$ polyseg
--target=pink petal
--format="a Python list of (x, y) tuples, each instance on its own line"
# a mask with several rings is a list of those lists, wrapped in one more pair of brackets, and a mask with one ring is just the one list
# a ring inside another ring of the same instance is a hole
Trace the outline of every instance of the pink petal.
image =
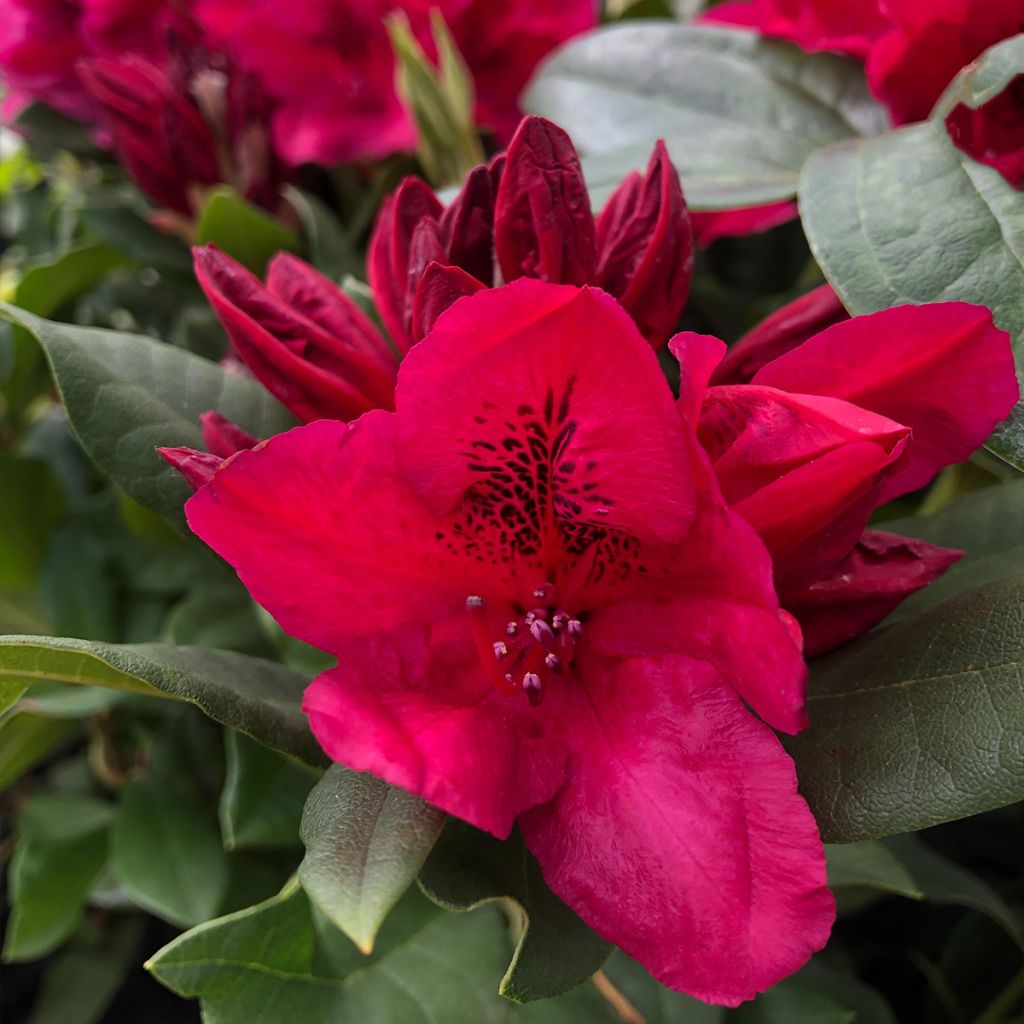
[(462, 269), (433, 262), (425, 270), (420, 278), (413, 304), (411, 331), (412, 337), (418, 341), (430, 332), (437, 320), (457, 299), (484, 289), (485, 285)]
[(595, 930), (641, 962), (661, 982), (705, 1001), (735, 1006), (797, 970), (826, 943), (834, 917), (834, 901), (826, 886), (824, 852), (815, 822), (798, 792), (794, 767), (770, 729), (753, 718), (709, 666), (681, 657), (604, 662), (593, 658), (580, 673), (587, 691), (568, 691), (563, 715), (565, 744), (572, 749), (565, 786), (550, 803), (523, 814), (519, 825), (551, 888)]
[(727, 351), (725, 343), (714, 336), (690, 332), (682, 332), (671, 338), (668, 348), (678, 361), (680, 369), (679, 406), (681, 412), (690, 424), (697, 424), (709, 382)]
[(847, 558), (837, 566), (831, 575), (803, 589), (785, 593), (782, 600), (802, 626), (809, 658), (823, 654), (852, 640), (879, 622), (905, 598), (935, 580), (964, 554), (960, 551), (938, 547), (925, 541), (878, 531), (866, 531)]
[(848, 314), (831, 285), (824, 284), (782, 307), (751, 330), (731, 346), (712, 377), (712, 384), (726, 384), (747, 383), (762, 366), (797, 347), (816, 334), (835, 323), (848, 319)]
[(834, 396), (912, 427), (912, 439), (905, 462), (883, 487), (880, 502), (924, 486), (944, 466), (964, 460), (988, 439), (997, 423), (1008, 416), (1019, 394), (1009, 336), (994, 325), (989, 310), (959, 301), (918, 306), (901, 306), (836, 324), (759, 370), (753, 382), (796, 393)]
[(614, 581), (608, 586), (614, 602), (598, 611), (587, 624), (587, 634), (597, 651), (606, 656), (684, 655), (709, 663), (770, 726), (793, 734), (806, 727), (806, 667), (800, 649), (799, 631), (780, 609), (773, 582), (771, 559), (751, 527), (712, 496), (699, 506), (697, 519), (683, 543), (672, 552), (640, 550), (635, 558), (646, 566), (642, 587), (630, 594), (629, 582)]
[(256, 438), (216, 411), (209, 411), (200, 415), (200, 420), (204, 444), (210, 453), (224, 459), (240, 451), (251, 449), (259, 443)]
[(236, 456), (185, 506), (190, 528), (236, 569), (247, 589), (292, 635), (334, 654), (361, 636), (464, 611), (466, 595), (476, 592), (467, 576), (469, 562), (435, 542), (436, 523), (400, 479), (395, 463), (392, 415), (372, 412), (350, 426), (327, 419), (284, 433)]
[[(600, 291), (547, 284), (526, 279), (460, 299), (438, 320), (429, 338), (414, 348), (401, 367), (397, 396), (402, 467), (411, 484), (437, 514), (450, 512), (471, 487), (506, 482), (508, 494), (500, 499), (512, 521), (537, 522), (541, 534), (553, 523), (619, 528), (642, 538), (678, 540), (688, 527), (695, 502), (680, 421), (657, 359), (622, 306)], [(540, 486), (551, 496), (542, 506), (534, 501)]]
[(319, 676), (307, 689), (303, 706), (315, 735), (329, 757), (355, 770), (370, 772), (495, 835), (507, 837), (518, 814), (550, 799), (563, 783), (566, 752), (559, 742), (545, 738), (527, 702), (499, 696), (487, 683), (476, 662), (448, 662), (429, 644), (425, 629), (413, 627), (353, 643), (339, 652), (339, 667)]

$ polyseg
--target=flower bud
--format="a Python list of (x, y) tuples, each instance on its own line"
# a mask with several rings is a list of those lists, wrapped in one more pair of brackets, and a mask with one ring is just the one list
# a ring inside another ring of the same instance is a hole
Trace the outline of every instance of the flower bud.
[(413, 308), (412, 328), (414, 340), (419, 340), (429, 333), (436, 321), (457, 299), (484, 289), (485, 285), (458, 267), (446, 266), (434, 262), (427, 267), (419, 282)]
[(296, 258), (282, 253), (272, 261), (266, 286), (240, 264), (211, 246), (194, 249), (196, 275), (241, 359), (272, 394), (304, 421), (323, 418), (352, 419), (373, 408), (392, 408), (397, 363), (383, 338), (354, 302), (319, 273)]
[(663, 345), (675, 328), (689, 292), (694, 260), (693, 236), (677, 172), (660, 139), (651, 156), (645, 175), (632, 174), (615, 191), (597, 220), (596, 235), (599, 255), (595, 282), (618, 299), (635, 320), (646, 338), (655, 348)]
[(498, 264), (505, 282), (524, 276), (554, 283), (581, 285), (592, 283), (597, 259), (594, 221), (579, 159), (567, 134), (549, 121), (538, 117), (526, 117), (520, 125), (509, 147), (497, 195), (495, 218), (495, 245)]

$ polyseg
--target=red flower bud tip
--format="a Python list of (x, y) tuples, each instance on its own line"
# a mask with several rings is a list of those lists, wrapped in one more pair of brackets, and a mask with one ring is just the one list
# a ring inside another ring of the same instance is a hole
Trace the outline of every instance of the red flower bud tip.
[(157, 448), (157, 452), (184, 477), (193, 490), (197, 490), (209, 483), (225, 461), (220, 456), (195, 450), (187, 447), (175, 447), (173, 448)]
[(592, 283), (597, 259), (594, 221), (579, 159), (568, 135), (554, 124), (538, 117), (528, 117), (523, 120), (510, 145), (496, 200), (495, 227), (495, 245), (498, 264), (506, 282), (524, 276), (554, 283), (581, 285)]
[(484, 284), (459, 267), (443, 266), (435, 262), (428, 266), (419, 282), (413, 307), (412, 327), (414, 340), (420, 340), (430, 332), (438, 318), (459, 298), (472, 294), (485, 288)]
[(411, 308), (410, 296), (415, 294), (415, 289), (410, 289), (410, 256), (414, 233), (422, 220), (438, 222), (444, 207), (433, 192), (421, 179), (407, 178), (382, 206), (370, 240), (367, 259), (368, 275), (380, 315), (399, 351), (404, 354), (412, 344), (410, 334)]
[(659, 140), (651, 156), (645, 175), (634, 174), (627, 178), (611, 197), (597, 220), (596, 235), (599, 254), (596, 283), (616, 297), (634, 318), (647, 340), (656, 347), (663, 345), (676, 326), (688, 294), (693, 271), (694, 251), (693, 235), (678, 176), (663, 142)]
[(352, 419), (371, 409), (392, 407), (396, 366), (383, 338), (352, 300), (311, 267), (293, 257), (282, 255), (272, 260), (266, 286), (241, 265), (212, 246), (194, 249), (195, 270), (199, 281), (241, 359), (268, 390), (299, 417), (306, 420), (322, 418)]
[(755, 327), (729, 348), (725, 356), (712, 375), (711, 384), (747, 383), (761, 367), (801, 345), (811, 337), (832, 325), (847, 320), (849, 316), (831, 285), (825, 283), (782, 307)]
[(230, 457), (240, 451), (250, 449), (260, 442), (259, 440), (216, 411), (209, 411), (200, 415), (200, 420), (204, 444), (210, 453), (223, 459)]
[(494, 220), (496, 195), (504, 160), (503, 154), (489, 164), (477, 167), (468, 176), (461, 190), (453, 201), (445, 210), (441, 218), (441, 239), (448, 253), (448, 262), (463, 269), (488, 286), (494, 282)]

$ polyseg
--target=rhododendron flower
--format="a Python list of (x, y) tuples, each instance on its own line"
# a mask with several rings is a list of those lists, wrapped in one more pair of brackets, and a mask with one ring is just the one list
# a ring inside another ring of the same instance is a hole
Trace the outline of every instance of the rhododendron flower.
[(926, 119), (940, 95), (960, 70), (993, 45), (1022, 31), (1022, 14), (1019, 0), (788, 0), (743, 0), (715, 6), (703, 16), (705, 20), (752, 28), (764, 34), (792, 40), (808, 51), (835, 51), (866, 60), (870, 89), (888, 108), (895, 125)]
[[(714, 384), (725, 344), (702, 335), (679, 334), (670, 347), (680, 358), (682, 374), (681, 404), (695, 420), (726, 500), (755, 528), (773, 556), (776, 586), (783, 604), (803, 626), (807, 654), (818, 654), (850, 639), (876, 623), (910, 593), (936, 578), (960, 555), (922, 542), (864, 530), (875, 506), (926, 484), (941, 467), (966, 458), (987, 440), (996, 424), (1008, 415), (1019, 395), (1009, 337), (995, 326), (988, 310), (961, 302), (901, 307), (838, 322), (759, 367), (747, 384)], [(811, 305), (824, 294), (811, 295)]]
[(180, 473), (195, 490), (208, 483), (227, 460), (240, 451), (251, 449), (259, 443), (257, 439), (216, 411), (209, 411), (200, 415), (201, 429), (205, 452), (186, 447), (158, 448), (159, 454)]
[(794, 768), (769, 726), (792, 732), (804, 726), (804, 669), (791, 621), (778, 610), (767, 554), (750, 527), (724, 505), (686, 414), (676, 405), (653, 351), (620, 305), (601, 291), (522, 280), (458, 300), (409, 354), (399, 373), (394, 412), (371, 411), (350, 425), (325, 419), (285, 433), (232, 457), (186, 505), (191, 528), (234, 566), (253, 596), (292, 634), (337, 656), (338, 666), (312, 681), (303, 704), (314, 732), (331, 758), (419, 794), (450, 813), (503, 838), (516, 823), (552, 889), (599, 932), (637, 958), (663, 982), (712, 1002), (736, 1005), (795, 970), (825, 944), (834, 914), (818, 829), (797, 790)]
[(415, 146), (415, 127), (395, 92), (395, 62), (384, 21), (391, 12), (406, 13), (413, 34), (431, 57), (436, 55), (428, 21), (431, 8), (440, 9), (472, 74), (477, 94), (477, 122), (495, 129), (503, 141), (509, 138), (518, 120), (517, 99), (536, 65), (553, 47), (596, 25), (597, 6), (593, 0), (564, 0), (556, 5), (540, 0), (521, 0), (514, 4), (496, 4), (483, 0), (439, 0), (435, 4), (413, 0), (369, 0), (343, 4), (318, 0), (299, 0), (285, 5), (271, 0), (197, 0), (197, 15), (206, 30), (227, 48), (243, 67), (255, 72), (281, 104), (275, 118), (275, 145), (291, 163), (316, 162), (330, 164), (365, 157), (377, 157)]
[(3, 114), (11, 118), (30, 101), (44, 102), (67, 115), (85, 121), (94, 121), (98, 116), (97, 106), (75, 72), (78, 59), (93, 56), (115, 56), (127, 51), (150, 57), (161, 51), (162, 20), (168, 9), (167, 0), (5, 0), (0, 26), (0, 75), (8, 91), (3, 104)]

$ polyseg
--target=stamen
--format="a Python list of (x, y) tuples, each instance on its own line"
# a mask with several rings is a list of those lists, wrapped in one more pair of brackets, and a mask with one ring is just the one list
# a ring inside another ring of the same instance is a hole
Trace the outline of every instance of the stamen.
[(535, 599), (548, 603), (552, 600), (554, 591), (553, 585), (549, 583), (545, 583), (533, 591), (532, 595)]
[(570, 636), (575, 639), (582, 637), (584, 631), (582, 623), (577, 619), (570, 619), (567, 624), (567, 630)]
[(541, 677), (536, 672), (528, 672), (524, 674), (522, 681), (522, 689), (526, 694), (530, 705), (535, 707), (540, 704), (543, 696)]
[(470, 613), (485, 609), (485, 602), (483, 598), (477, 595), (471, 595), (466, 598), (466, 608)]
[(561, 671), (562, 667), (561, 661), (557, 655), (553, 653), (548, 653), (545, 657), (545, 666), (551, 671), (557, 673)]
[(496, 660), (500, 663), (508, 654), (508, 647), (504, 642), (498, 641), (493, 644), (493, 649)]
[(551, 623), (552, 628), (557, 634), (566, 625), (569, 620), (569, 616), (563, 612), (558, 612), (553, 615)]
[(509, 636), (514, 636), (518, 631), (518, 623), (515, 621), (510, 621), (506, 627), (506, 634)]
[(554, 634), (547, 622), (537, 619), (530, 624), (530, 630), (531, 634), (536, 641), (547, 646), (554, 643)]

